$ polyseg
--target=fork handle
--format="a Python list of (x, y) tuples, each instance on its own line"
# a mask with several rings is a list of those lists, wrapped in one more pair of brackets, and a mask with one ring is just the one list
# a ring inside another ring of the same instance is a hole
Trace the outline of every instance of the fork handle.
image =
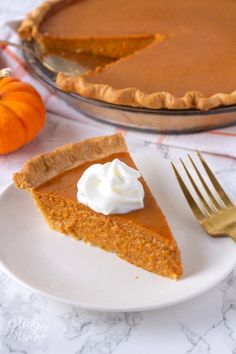
[(232, 230), (228, 233), (228, 237), (229, 236), (234, 240), (232, 241), (236, 242), (236, 229)]

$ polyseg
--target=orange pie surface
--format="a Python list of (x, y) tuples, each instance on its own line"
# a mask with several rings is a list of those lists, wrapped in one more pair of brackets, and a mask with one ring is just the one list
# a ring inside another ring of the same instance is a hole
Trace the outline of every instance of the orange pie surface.
[(48, 51), (60, 53), (82, 50), (92, 53), (121, 59), (104, 67), (78, 77), (59, 74), (57, 80), (59, 87), (66, 91), (74, 91), (84, 96), (101, 100), (112, 103), (153, 108), (199, 108), (205, 110), (222, 105), (228, 105), (236, 103), (236, 68), (235, 64), (236, 50), (235, 40), (236, 36), (236, 2), (231, 0), (195, 0), (183, 1), (168, 0), (164, 1), (156, 0), (143, 1), (139, 0), (105, 0), (101, 1), (93, 0), (80, 0), (68, 1), (55, 0), (49, 3), (44, 3), (29, 16), (23, 23), (19, 31), (22, 37), (30, 39), (35, 38)]
[[(51, 153), (39, 156), (25, 164), (21, 172), (15, 174), (14, 179), (16, 186), (30, 191), (37, 205), (50, 227), (67, 235), (71, 235), (78, 239), (83, 240), (110, 252), (114, 252), (123, 259), (137, 266), (157, 274), (175, 279), (179, 278), (182, 273), (182, 265), (179, 250), (165, 217), (153, 196), (145, 180), (141, 177), (140, 181), (143, 186), (145, 194), (144, 203), (144, 208), (124, 214), (103, 215), (78, 202), (77, 197), (77, 183), (84, 171), (91, 165), (95, 163), (104, 163), (117, 158), (132, 167), (137, 169), (126, 147), (124, 140), (120, 134), (107, 137), (90, 139), (85, 142), (63, 147)], [(87, 150), (87, 159), (82, 157)]]
[[(99, 160), (85, 163), (80, 166), (65, 172), (57, 176), (35, 189), (34, 194), (53, 194), (64, 199), (68, 199), (78, 204), (77, 197), (77, 183), (84, 171), (90, 166), (95, 163), (103, 164), (117, 158), (131, 167), (138, 169), (137, 168), (130, 157), (129, 153), (118, 153)], [(106, 216), (106, 218), (119, 219), (135, 222), (151, 230), (161, 234), (166, 238), (170, 237), (170, 234), (165, 232), (166, 225), (163, 219), (163, 216), (160, 210), (156, 208), (156, 202), (152, 195), (143, 178), (140, 179), (145, 191), (144, 209), (137, 210), (123, 215), (110, 216)]]

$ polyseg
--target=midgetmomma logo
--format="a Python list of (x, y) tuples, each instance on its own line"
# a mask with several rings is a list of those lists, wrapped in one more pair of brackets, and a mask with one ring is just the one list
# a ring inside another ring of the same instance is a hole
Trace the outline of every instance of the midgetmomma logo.
[(46, 336), (49, 327), (47, 324), (43, 324), (38, 321), (37, 316), (30, 320), (21, 316), (20, 316), (19, 317), (11, 318), (8, 322), (8, 323), (5, 334), (7, 337), (20, 342), (38, 342), (44, 340)]

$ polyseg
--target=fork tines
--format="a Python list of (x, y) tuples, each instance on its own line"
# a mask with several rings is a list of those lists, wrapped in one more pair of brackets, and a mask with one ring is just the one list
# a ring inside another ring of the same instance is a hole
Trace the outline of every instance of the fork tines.
[(205, 215), (209, 216), (215, 212), (219, 211), (223, 208), (231, 207), (233, 204), (220, 184), (207, 164), (203, 157), (199, 151), (197, 151), (197, 154), (202, 166), (215, 190), (218, 195), (220, 202), (218, 202), (208, 185), (205, 179), (189, 154), (188, 157), (192, 165), (200, 183), (205, 191), (208, 198), (212, 205), (210, 205), (202, 193), (189, 170), (181, 158), (180, 160), (182, 165), (194, 190), (200, 201), (202, 207), (205, 213), (203, 213), (185, 183), (174, 164), (172, 162), (172, 166), (180, 186), (190, 207), (198, 220), (201, 220), (205, 218)]

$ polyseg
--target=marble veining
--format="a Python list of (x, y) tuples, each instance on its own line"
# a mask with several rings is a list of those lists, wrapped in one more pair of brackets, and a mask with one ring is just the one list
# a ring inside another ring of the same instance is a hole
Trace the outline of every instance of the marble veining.
[(180, 325), (180, 328), (185, 337), (189, 341), (190, 347), (186, 353), (198, 353), (199, 351), (203, 353), (214, 353), (211, 342), (213, 335), (217, 336), (219, 329), (225, 333), (225, 342), (229, 347), (232, 353), (236, 353), (236, 341), (235, 324), (232, 320), (236, 320), (236, 275), (232, 272), (227, 278), (215, 287), (221, 292), (222, 298), (221, 308), (220, 310), (221, 314), (220, 319), (214, 322), (202, 333), (197, 333), (192, 330), (189, 326), (185, 326), (182, 322)]
[(139, 313), (105, 313), (82, 311), (72, 308), (71, 312), (63, 314), (61, 318), (65, 326), (65, 338), (71, 341), (78, 341), (79, 337), (78, 350), (75, 352), (79, 354), (96, 353), (105, 353), (109, 354), (114, 352), (117, 347), (122, 343), (128, 341), (132, 333), (142, 320), (142, 315)]

